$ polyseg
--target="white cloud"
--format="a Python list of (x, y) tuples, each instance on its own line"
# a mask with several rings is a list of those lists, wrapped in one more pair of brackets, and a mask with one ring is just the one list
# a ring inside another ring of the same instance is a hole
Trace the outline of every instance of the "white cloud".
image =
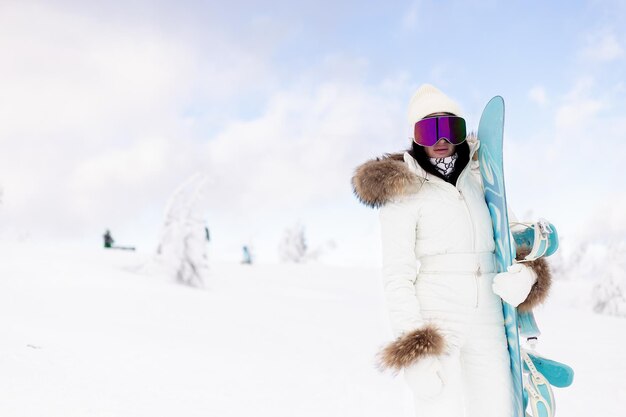
[(251, 93), (260, 84), (269, 89), (274, 79), (267, 45), (261, 53), (251, 44), (230, 39), (219, 32), (201, 45), (146, 26), (133, 26), (45, 6), (36, 7), (12, 5), (0, 17), (0, 42), (5, 52), (0, 58), (0, 146), (0, 183), (5, 190), (1, 227), (13, 225), (60, 237), (74, 236), (106, 226), (137, 223), (160, 210), (173, 189), (189, 175), (202, 170), (215, 179), (210, 208), (249, 217), (300, 208), (350, 194), (350, 176), (355, 165), (379, 153), (405, 148), (404, 112), (405, 75), (384, 81), (378, 86), (364, 88), (354, 72), (366, 71), (367, 61), (335, 56), (328, 59), (321, 70), (333, 72), (339, 66), (347, 76), (336, 76), (332, 82), (320, 83), (313, 77), (304, 77), (298, 87), (277, 89), (266, 97), (266, 105), (244, 120), (236, 113), (224, 113), (225, 122), (207, 133), (205, 116), (193, 113), (207, 106), (226, 107), (229, 101)]
[(329, 200), (349, 191), (349, 183), (352, 171), (356, 165), (374, 154), (402, 149), (407, 146), (403, 137), (402, 107), (395, 98), (385, 97), (357, 86), (330, 83), (317, 86), (307, 91), (280, 92), (273, 96), (264, 115), (254, 120), (233, 123), (206, 146), (212, 175), (220, 178), (218, 194), (224, 196), (223, 205), (244, 210), (250, 207), (302, 207), (311, 202)]
[(106, 218), (123, 217), (130, 221), (159, 205), (176, 185), (192, 172), (202, 168), (202, 142), (207, 136), (202, 116), (185, 114), (186, 109), (202, 108), (204, 103), (214, 103), (218, 114), (243, 95), (268, 88), (274, 76), (269, 70), (270, 54), (264, 40), (235, 41), (222, 32), (211, 32), (210, 21), (202, 35), (163, 30), (158, 26), (100, 16), (88, 7), (14, 2), (3, 4), (0, 16), (0, 107), (0, 183), (5, 191), (2, 224), (37, 229), (44, 233), (74, 235)]
[(591, 61), (600, 62), (611, 62), (623, 58), (624, 54), (624, 50), (620, 42), (613, 33), (605, 31), (588, 35), (586, 39), (586, 45), (581, 53), (583, 58)]
[(624, 237), (625, 210), (622, 190), (626, 189), (626, 181), (621, 171), (621, 161), (626, 160), (626, 147), (623, 142), (626, 125), (626, 117), (621, 109), (622, 94), (590, 77), (582, 77), (573, 84), (567, 93), (550, 98), (556, 109), (543, 113), (549, 123), (543, 124), (530, 124), (531, 135), (521, 140), (508, 142), (505, 148), (507, 172), (511, 173), (507, 189), (512, 206), (520, 213), (530, 210), (537, 216), (548, 218), (555, 224), (564, 238), (579, 240), (604, 234)]
[(626, 194), (623, 189), (613, 191), (609, 198), (598, 202), (585, 219), (581, 219), (582, 226), (577, 237), (578, 241), (626, 241)]
[(538, 85), (533, 87), (532, 87), (528, 93), (528, 96), (530, 100), (542, 106), (546, 105), (548, 101), (548, 97), (544, 87)]
[(179, 111), (194, 100), (225, 101), (266, 90), (271, 86), (274, 75), (269, 69), (271, 47), (263, 37), (242, 41), (220, 31), (209, 20), (200, 32), (189, 33), (163, 28), (156, 22), (138, 24), (134, 21), (120, 22), (117, 16), (100, 17), (87, 6), (81, 8), (57, 7), (43, 3), (38, 5), (14, 3), (3, 6), (0, 18), (0, 89), (3, 94), (0, 103), (0, 136), (29, 133), (40, 134), (78, 130), (110, 130), (110, 126), (143, 124), (150, 125)]
[(592, 124), (594, 119), (600, 111), (608, 106), (600, 99), (588, 97), (584, 98), (581, 97), (575, 100), (569, 101), (560, 106), (557, 112), (556, 117), (557, 137), (569, 138), (571, 140), (572, 135), (578, 136)]
[(402, 28), (405, 30), (410, 31), (414, 30), (417, 26), (419, 17), (419, 12), (421, 1), (417, 0), (413, 0), (408, 8), (405, 13), (402, 19)]
[(606, 98), (599, 95), (594, 79), (589, 77), (583, 77), (578, 80), (573, 87), (564, 97), (560, 105), (557, 109), (555, 118), (556, 138), (559, 144), (566, 144), (570, 145), (588, 137), (588, 131), (597, 125), (597, 120), (600, 113), (611, 106)]

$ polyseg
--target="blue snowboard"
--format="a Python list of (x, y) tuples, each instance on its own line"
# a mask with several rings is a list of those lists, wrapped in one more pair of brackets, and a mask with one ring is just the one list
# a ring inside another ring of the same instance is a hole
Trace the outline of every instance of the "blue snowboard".
[[(574, 376), (574, 370), (569, 366), (563, 363), (557, 361), (542, 357), (535, 353), (527, 352), (536, 369), (547, 379), (551, 386), (562, 388), (570, 386), (572, 384)], [(526, 363), (524, 363), (525, 370), (528, 370)]]
[[(480, 145), (478, 153), (481, 173), (484, 186), (485, 198), (491, 216), (496, 247), (497, 272), (505, 272), (515, 258), (515, 250), (510, 233), (505, 190), (503, 167), (503, 138), (504, 116), (504, 101), (502, 97), (496, 96), (489, 101), (483, 112), (479, 123), (478, 134)], [(522, 365), (519, 338), (517, 313), (515, 308), (503, 302), (503, 309), (513, 385), (513, 412), (512, 417), (524, 417), (525, 413), (524, 408), (522, 375)]]

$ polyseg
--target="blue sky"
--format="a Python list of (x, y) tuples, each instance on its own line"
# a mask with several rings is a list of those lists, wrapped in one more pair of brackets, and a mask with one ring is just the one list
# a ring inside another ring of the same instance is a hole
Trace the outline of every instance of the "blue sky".
[(376, 214), (356, 204), (348, 184), (353, 168), (365, 159), (407, 147), (405, 114), (407, 101), (420, 83), (433, 83), (460, 102), (470, 126), (476, 127), (482, 108), (492, 95), (501, 94), (507, 102), (506, 175), (510, 201), (517, 213), (549, 217), (569, 239), (626, 235), (626, 186), (620, 169), (626, 156), (625, 5), (619, 1), (521, 2), (477, 1), (355, 2), (152, 2), (4, 1), (0, 6), (0, 175), (3, 196), (0, 211), (0, 238), (56, 239), (96, 244), (104, 227), (110, 227), (120, 240), (147, 248), (155, 246), (164, 205), (170, 193), (189, 176), (200, 171), (213, 179), (207, 217), (213, 230), (215, 257), (236, 258), (242, 244), (252, 242), (260, 258), (273, 261), (282, 229), (300, 220), (307, 226), (312, 246), (334, 239), (338, 246), (329, 258), (338, 262), (372, 262), (378, 251)]

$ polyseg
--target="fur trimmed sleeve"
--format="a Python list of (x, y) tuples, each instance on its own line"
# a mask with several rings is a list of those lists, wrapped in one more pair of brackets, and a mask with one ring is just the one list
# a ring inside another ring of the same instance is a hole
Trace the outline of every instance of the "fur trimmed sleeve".
[(417, 278), (417, 268), (415, 250), (417, 219), (417, 212), (412, 199), (400, 199), (396, 201), (389, 202), (382, 207), (379, 214), (381, 227), (384, 293), (392, 330), (399, 337), (382, 349), (378, 356), (380, 369), (401, 370), (426, 356), (442, 354), (445, 344), (443, 333), (423, 319), (414, 284)]
[[(536, 275), (537, 279), (525, 301), (518, 306), (518, 310), (522, 312), (529, 311), (541, 304), (546, 300), (552, 283), (552, 275), (548, 264), (545, 258), (540, 258), (526, 263), (524, 264), (531, 268)], [(519, 260), (524, 258), (529, 252), (527, 251), (518, 250), (516, 258)]]
[(400, 370), (413, 364), (423, 357), (432, 355), (434, 356), (442, 354), (445, 348), (445, 339), (438, 329), (431, 325), (423, 327), (404, 334), (381, 350), (379, 354), (379, 362), (382, 369)]

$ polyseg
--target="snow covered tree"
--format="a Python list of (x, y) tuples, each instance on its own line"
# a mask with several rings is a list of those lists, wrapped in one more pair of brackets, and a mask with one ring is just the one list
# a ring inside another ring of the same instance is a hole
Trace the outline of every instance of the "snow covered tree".
[(334, 249), (336, 245), (334, 241), (330, 240), (323, 245), (319, 245), (313, 248), (308, 244), (304, 227), (301, 223), (297, 223), (293, 226), (285, 229), (282, 239), (279, 245), (279, 254), (280, 258), (283, 262), (302, 263), (318, 259), (329, 251)]
[(178, 187), (170, 198), (166, 207), (162, 231), (156, 257), (157, 262), (166, 268), (169, 275), (174, 276), (179, 283), (196, 287), (203, 287), (209, 270), (206, 235), (206, 223), (203, 215), (205, 199), (205, 190), (208, 181), (205, 175), (195, 174)]
[(298, 223), (292, 227), (285, 229), (282, 239), (279, 245), (279, 254), (282, 261), (285, 262), (302, 263), (306, 261), (308, 256), (308, 248), (306, 239), (304, 226), (300, 223)]
[(608, 246), (605, 262), (603, 262), (605, 273), (600, 277), (600, 281), (593, 288), (593, 304), (594, 311), (604, 314), (626, 317), (626, 241), (619, 243), (614, 243)]

